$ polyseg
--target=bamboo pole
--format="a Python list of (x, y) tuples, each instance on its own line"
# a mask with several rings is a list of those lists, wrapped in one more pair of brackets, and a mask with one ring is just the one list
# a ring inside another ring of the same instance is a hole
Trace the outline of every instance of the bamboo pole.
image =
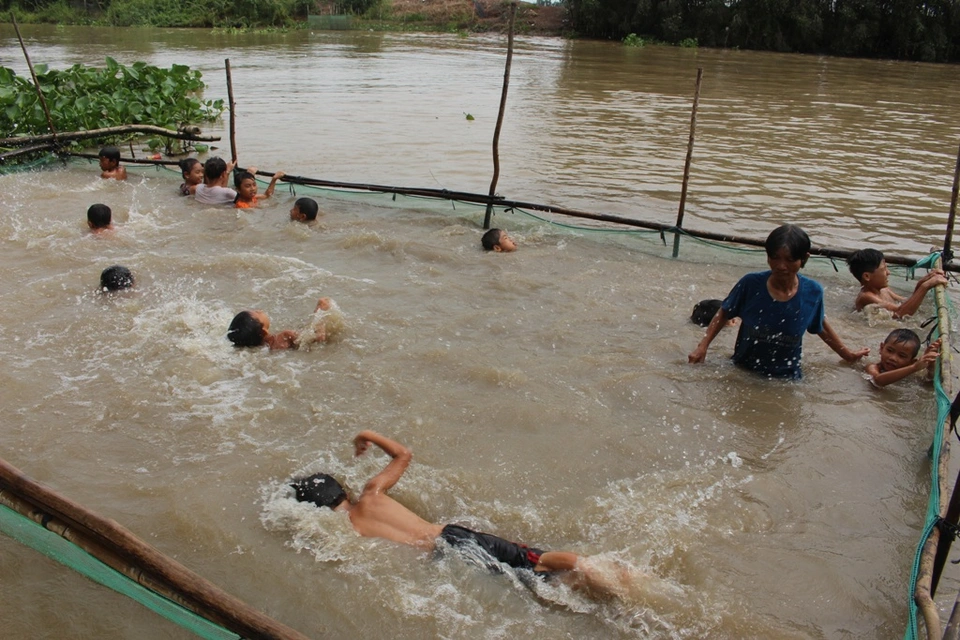
[[(690, 128), (687, 151), (685, 159), (680, 200), (676, 225), (676, 229), (682, 229), (691, 163), (695, 137), (697, 112), (700, 94), (703, 71), (703, 67), (698, 67), (695, 87), (695, 91), (691, 114)], [(673, 257), (677, 257), (679, 253), (680, 234), (675, 232), (674, 237)]]
[[(933, 598), (935, 561), (941, 535), (940, 527), (934, 527), (924, 544), (921, 554), (917, 580), (914, 591), (914, 600), (922, 615), (928, 638), (942, 638), (942, 632), (938, 609)], [(952, 357), (950, 343), (950, 325), (944, 285), (938, 285), (935, 289), (938, 311), (938, 327), (942, 340), (941, 353), (946, 354), (941, 362), (941, 385), (949, 397), (953, 395)], [(937, 463), (937, 486), (939, 495), (938, 516), (943, 518), (947, 510), (947, 493), (950, 446), (950, 437), (943, 437)], [(943, 424), (937, 426), (948, 435), (949, 416), (945, 416)], [(942, 267), (942, 261), (938, 260), (936, 265)], [(948, 375), (943, 375), (946, 368)]]
[(953, 257), (951, 246), (958, 199), (958, 191), (960, 191), (960, 150), (958, 150), (958, 156), (956, 164), (947, 225), (943, 246), (943, 256), (944, 262), (950, 262)]
[(36, 89), (53, 138), (54, 143), (57, 144), (57, 133), (52, 121), (51, 115), (46, 102), (33, 66), (22, 37), (13, 11), (11, 11), (11, 18), (22, 50), (24, 55)]
[(144, 542), (114, 521), (105, 519), (29, 478), (7, 462), (0, 460), (0, 490), (8, 492), (58, 520), (97, 546), (103, 546), (125, 563), (149, 574), (191, 603), (194, 610), (210, 612), (211, 617), (228, 629), (244, 637), (284, 640), (307, 640), (306, 636), (273, 620), (212, 584)]
[[(494, 170), (489, 190), (489, 197), (494, 198), (500, 171), (499, 154), (499, 140), (503, 122), (508, 90), (513, 51), (515, 17), (519, 3), (511, 1), (508, 32), (508, 43), (501, 97), (498, 115), (493, 138), (492, 149)], [(489, 229), (494, 205), (488, 204), (485, 214), (483, 229)]]
[(230, 142), (232, 163), (236, 164), (238, 156), (236, 142), (236, 132), (235, 105), (232, 81), (231, 68), (229, 59), (225, 59), (225, 63), (226, 79), (228, 95), (229, 119)]
[(19, 136), (0, 139), (0, 146), (19, 146), (27, 144), (31, 144), (69, 140), (78, 140), (132, 133), (154, 134), (182, 140), (211, 142), (221, 140), (220, 136), (199, 135), (183, 131), (172, 130), (157, 126), (149, 125), (134, 124), (132, 125), (122, 125), (90, 130), (33, 136)]

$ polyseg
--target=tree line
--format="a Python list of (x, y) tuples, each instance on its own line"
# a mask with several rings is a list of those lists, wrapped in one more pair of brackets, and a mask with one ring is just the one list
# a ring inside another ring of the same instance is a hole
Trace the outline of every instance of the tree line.
[(574, 29), (582, 36), (619, 39), (631, 33), (673, 43), (694, 39), (701, 46), (943, 62), (956, 62), (960, 57), (960, 0), (564, 0)]

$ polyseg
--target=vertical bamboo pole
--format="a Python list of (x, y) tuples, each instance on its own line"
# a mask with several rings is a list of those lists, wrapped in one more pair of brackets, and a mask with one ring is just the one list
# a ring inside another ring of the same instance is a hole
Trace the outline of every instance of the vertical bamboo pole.
[(231, 161), (235, 164), (238, 158), (236, 142), (235, 111), (235, 104), (233, 90), (230, 61), (229, 59), (225, 59), (225, 64), (226, 78), (228, 97), (229, 119), (229, 127), (231, 154)]
[[(518, 3), (511, 1), (508, 34), (508, 45), (500, 105), (492, 143), (494, 171), (488, 194), (492, 199), (495, 195), (500, 172), (499, 155), (499, 139), (502, 127), (508, 90), (513, 50), (514, 32), (514, 26)], [(489, 228), (494, 205), (490, 201), (487, 205), (483, 226), (484, 230)]]
[[(692, 109), (687, 151), (685, 160), (680, 201), (679, 205), (677, 221), (675, 227), (681, 230), (684, 216), (690, 169), (695, 138), (697, 112), (699, 100), (703, 71), (703, 67), (698, 67), (695, 88), (695, 92)], [(675, 232), (674, 238), (673, 257), (677, 257), (679, 252), (680, 234)]]
[(943, 262), (949, 262), (952, 258), (951, 245), (958, 199), (958, 190), (960, 190), (960, 150), (958, 150), (958, 154), (952, 190), (951, 200), (946, 231), (943, 246)]
[(57, 132), (53, 124), (50, 112), (40, 87), (39, 82), (19, 29), (14, 13), (11, 10), (11, 17), (19, 42), (27, 63), (41, 104), (47, 120), (49, 129), (53, 137), (53, 142), (58, 145)]

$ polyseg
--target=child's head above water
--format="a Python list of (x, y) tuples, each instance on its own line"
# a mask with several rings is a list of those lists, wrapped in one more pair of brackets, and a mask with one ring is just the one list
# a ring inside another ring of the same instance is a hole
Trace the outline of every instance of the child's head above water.
[(921, 341), (917, 333), (909, 329), (901, 328), (891, 331), (881, 345), (881, 354), (885, 347), (902, 347), (904, 354), (911, 360), (915, 359), (919, 352), (921, 345)]
[(120, 162), (121, 158), (119, 147), (111, 146), (107, 146), (100, 149), (98, 156), (101, 169), (105, 171), (116, 169)]
[(210, 183), (215, 182), (221, 178), (227, 170), (227, 164), (221, 157), (211, 157), (204, 164), (204, 176), (205, 182)]
[(204, 165), (199, 162), (196, 158), (188, 158), (182, 160), (178, 163), (181, 170), (183, 179), (187, 185), (197, 185), (203, 183), (204, 173)]
[(255, 176), (251, 173), (247, 171), (235, 173), (235, 189), (238, 193), (238, 196), (241, 200), (248, 201), (252, 200), (257, 194), (258, 185)]
[(110, 207), (104, 204), (93, 204), (88, 208), (87, 213), (88, 226), (92, 230), (108, 229), (111, 226), (112, 214)]
[(516, 245), (506, 232), (497, 228), (493, 228), (484, 233), (481, 239), (481, 243), (485, 251), (511, 252), (516, 250)]
[(133, 275), (129, 269), (120, 265), (114, 265), (102, 271), (100, 278), (100, 286), (102, 291), (115, 291), (132, 288), (135, 283)]
[(806, 232), (796, 225), (784, 224), (771, 232), (765, 242), (765, 250), (768, 258), (776, 258), (782, 249), (786, 249), (791, 259), (795, 261), (800, 260), (803, 267), (806, 263), (811, 247), (811, 242)]
[(885, 261), (883, 253), (878, 250), (869, 248), (856, 251), (847, 259), (847, 262), (851, 273), (861, 284), (865, 284), (865, 279), (868, 281), (873, 274)]
[(699, 302), (695, 305), (691, 317), (691, 321), (702, 327), (707, 327), (721, 307), (722, 301), (718, 299), (707, 299)]
[(262, 311), (254, 310), (240, 312), (234, 317), (228, 329), (227, 338), (237, 347), (255, 347), (263, 345), (269, 330), (270, 322), (268, 316)]
[(290, 216), (292, 220), (307, 222), (316, 220), (318, 213), (318, 204), (313, 199), (306, 197), (302, 197), (297, 200), (290, 212)]
[(341, 484), (328, 474), (318, 473), (307, 477), (295, 479), (290, 485), (295, 491), (297, 501), (311, 503), (319, 507), (328, 507), (333, 510), (342, 502), (348, 498)]

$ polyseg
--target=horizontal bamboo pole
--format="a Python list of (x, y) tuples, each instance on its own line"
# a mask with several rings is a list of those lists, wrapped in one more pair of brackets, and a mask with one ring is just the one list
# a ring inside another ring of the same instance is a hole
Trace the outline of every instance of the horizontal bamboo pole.
[(176, 139), (195, 141), (211, 142), (221, 140), (220, 136), (201, 135), (183, 131), (173, 130), (151, 125), (122, 125), (111, 127), (82, 131), (32, 136), (19, 136), (0, 139), (0, 147), (18, 146), (48, 142), (57, 142), (67, 140), (78, 140), (132, 133), (154, 134)]
[(46, 151), (54, 150), (58, 145), (52, 142), (50, 143), (40, 144), (28, 147), (24, 147), (14, 150), (2, 153), (0, 153), (0, 162), (5, 162), (6, 160), (21, 156)]
[(102, 517), (29, 478), (6, 461), (0, 460), (0, 489), (52, 516), (92, 543), (91, 548), (103, 547), (125, 563), (137, 568), (181, 595), (183, 601), (193, 603), (190, 608), (199, 612), (209, 612), (210, 617), (230, 630), (244, 637), (283, 640), (307, 640), (306, 636), (275, 621), (209, 582), (141, 540), (116, 522)]

